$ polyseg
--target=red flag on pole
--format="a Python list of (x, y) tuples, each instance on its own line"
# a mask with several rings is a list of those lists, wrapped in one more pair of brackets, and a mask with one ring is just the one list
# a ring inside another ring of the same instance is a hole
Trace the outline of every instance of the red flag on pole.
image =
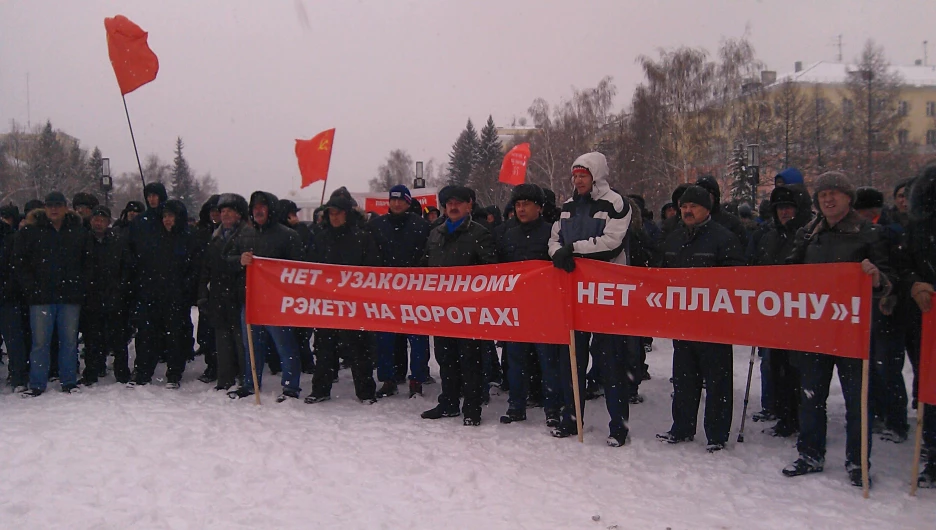
[(295, 150), (302, 179), (301, 189), (315, 182), (327, 180), (327, 177), (335, 132), (334, 127), (318, 134), (310, 140), (304, 140), (296, 139)]
[(158, 58), (149, 47), (147, 42), (148, 34), (137, 25), (121, 14), (111, 18), (105, 18), (104, 24), (107, 36), (108, 52), (122, 95), (126, 94), (155, 79), (159, 68)]
[[(919, 368), (919, 378), (918, 401), (936, 407), (936, 310), (931, 310), (923, 315)], [(936, 303), (935, 295), (932, 302)]]
[(527, 167), (527, 162), (531, 155), (529, 143), (522, 143), (512, 148), (504, 157), (499, 175), (499, 181), (511, 185), (518, 185), (524, 183)]

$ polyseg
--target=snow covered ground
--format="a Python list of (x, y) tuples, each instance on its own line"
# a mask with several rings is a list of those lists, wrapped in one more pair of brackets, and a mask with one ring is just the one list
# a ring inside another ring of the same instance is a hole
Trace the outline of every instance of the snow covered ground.
[[(418, 413), (434, 404), (440, 386), (428, 386), (425, 398), (391, 397), (369, 407), (354, 400), (349, 371), (343, 370), (330, 402), (308, 406), (299, 400), (276, 405), (277, 384), (267, 376), (262, 408), (247, 400), (233, 401), (196, 380), (204, 367), (200, 358), (188, 366), (181, 390), (171, 391), (155, 385), (130, 390), (114, 383), (113, 377), (77, 396), (51, 392), (31, 401), (6, 393), (0, 397), (0, 528), (143, 529), (380, 528), (630, 529), (635, 528), (935, 528), (936, 492), (922, 489), (915, 500), (907, 494), (912, 445), (876, 442), (872, 452), (874, 487), (869, 501), (848, 483), (844, 467), (844, 406), (836, 380), (830, 400), (829, 448), (825, 473), (790, 479), (779, 473), (796, 456), (791, 442), (761, 434), (764, 424), (747, 422), (744, 444), (731, 443), (725, 451), (707, 455), (701, 430), (694, 443), (668, 447), (653, 438), (670, 427), (671, 342), (658, 339), (648, 361), (653, 379), (640, 388), (647, 402), (631, 407), (631, 443), (622, 449), (606, 448), (607, 415), (602, 402), (587, 403), (585, 444), (549, 437), (540, 408), (525, 423), (502, 425), (496, 420), (506, 409), (506, 395), (493, 396), (480, 428), (462, 427), (461, 419), (421, 420)], [(735, 348), (735, 434), (739, 424), (750, 349)], [(756, 366), (750, 411), (759, 410), (759, 380)], [(303, 375), (304, 396), (312, 384)]]

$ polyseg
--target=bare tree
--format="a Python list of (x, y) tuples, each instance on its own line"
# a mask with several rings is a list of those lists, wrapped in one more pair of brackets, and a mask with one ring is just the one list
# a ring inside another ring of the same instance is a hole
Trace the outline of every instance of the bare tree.
[(399, 149), (392, 150), (384, 163), (379, 166), (376, 177), (372, 178), (369, 182), (370, 191), (375, 192), (388, 191), (394, 186), (398, 184), (410, 185), (414, 174), (414, 165), (411, 157), (405, 150)]

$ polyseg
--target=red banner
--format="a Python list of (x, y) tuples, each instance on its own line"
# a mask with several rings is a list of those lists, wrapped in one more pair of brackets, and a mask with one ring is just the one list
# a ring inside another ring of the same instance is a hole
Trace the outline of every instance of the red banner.
[(531, 261), (476, 267), (420, 268), (374, 268), (330, 265), (255, 258), (247, 273), (247, 321), (253, 324), (366, 330), (465, 338), (545, 343), (567, 343), (569, 338), (566, 298), (557, 290), (562, 272), (554, 268), (550, 262)]
[[(919, 367), (919, 378), (918, 401), (930, 405), (936, 405), (936, 310), (932, 309), (928, 312), (923, 314), (922, 323), (922, 331)], [(936, 307), (936, 295), (933, 295), (933, 307)]]
[(499, 174), (499, 181), (514, 186), (524, 183), (527, 169), (527, 162), (531, 155), (530, 147), (529, 143), (522, 143), (512, 148), (504, 157)]
[(677, 269), (653, 269), (630, 267), (577, 258), (569, 292), (573, 306), (574, 328), (583, 331), (669, 338), (720, 343), (751, 345), (825, 353), (846, 357), (867, 359), (869, 355), (870, 333), (870, 277), (862, 273), (858, 263), (762, 267)]
[(328, 173), (335, 134), (335, 128), (321, 132), (309, 140), (296, 139), (294, 148), (298, 163), (302, 182), (300, 187), (304, 188), (315, 182), (327, 180)]
[[(385, 214), (389, 212), (389, 198), (385, 196), (380, 198), (374, 197), (365, 197), (365, 211), (369, 212), (373, 212), (379, 215)], [(420, 203), (423, 209), (430, 206), (438, 208), (438, 203), (436, 194), (432, 193), (420, 195), (421, 194), (413, 192), (412, 198)]]

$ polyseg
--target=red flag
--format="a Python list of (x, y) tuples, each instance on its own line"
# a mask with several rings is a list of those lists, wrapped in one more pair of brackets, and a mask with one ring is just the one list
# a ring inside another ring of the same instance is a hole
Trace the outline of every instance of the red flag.
[(301, 189), (315, 182), (327, 180), (327, 176), (329, 167), (335, 132), (334, 127), (318, 134), (310, 140), (304, 140), (296, 139), (295, 150), (302, 179)]
[[(923, 315), (919, 368), (919, 379), (918, 398), (919, 402), (936, 406), (936, 310), (931, 310)], [(936, 295), (933, 295), (933, 302), (936, 303)]]
[(155, 79), (159, 68), (158, 58), (148, 45), (147, 41), (148, 33), (144, 31), (137, 25), (122, 15), (111, 18), (105, 18), (104, 22), (107, 36), (108, 52), (122, 95), (126, 94)]
[(527, 167), (527, 162), (531, 155), (529, 143), (522, 143), (512, 148), (504, 157), (499, 176), (499, 181), (511, 185), (518, 185), (524, 183)]

